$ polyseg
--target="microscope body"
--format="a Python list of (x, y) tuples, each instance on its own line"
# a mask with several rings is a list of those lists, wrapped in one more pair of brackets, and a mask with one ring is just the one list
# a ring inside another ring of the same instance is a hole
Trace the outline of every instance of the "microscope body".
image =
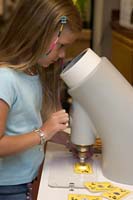
[[(99, 58), (90, 49), (80, 55), (70, 63), (62, 74), (61, 73), (61, 77), (71, 89), (67, 90), (77, 104), (78, 115), (75, 111), (73, 118), (77, 118), (77, 120), (73, 120), (72, 141), (75, 144), (82, 147), (83, 146), (91, 145), (94, 141), (95, 129), (102, 141), (102, 170), (105, 177), (117, 182), (132, 185), (133, 183), (132, 175), (133, 175), (132, 168), (133, 170), (133, 156), (130, 155), (133, 150), (133, 124), (132, 120), (133, 112), (133, 91), (132, 87), (125, 79), (109, 61), (105, 58)], [(92, 63), (89, 59), (90, 53), (93, 58)], [(94, 63), (95, 56), (97, 61)], [(76, 117), (79, 116), (81, 111), (81, 117)], [(80, 130), (80, 124), (82, 127)], [(75, 81), (73, 84), (73, 80)], [(87, 118), (87, 120), (83, 119)]]
[(84, 164), (88, 156), (88, 152), (91, 145), (95, 143), (95, 138), (96, 132), (95, 128), (92, 123), (87, 113), (79, 103), (75, 101), (73, 101), (72, 106), (71, 117), (72, 115), (71, 133), (71, 142), (76, 145), (77, 150), (79, 159), (79, 162)]

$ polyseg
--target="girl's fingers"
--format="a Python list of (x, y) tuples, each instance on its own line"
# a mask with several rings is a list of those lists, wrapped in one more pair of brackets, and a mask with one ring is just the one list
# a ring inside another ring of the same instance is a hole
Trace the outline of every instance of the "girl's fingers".
[(61, 110), (59, 111), (58, 111), (52, 114), (54, 115), (51, 115), (55, 117), (64, 116), (68, 116), (68, 112), (67, 114), (65, 110)]
[(60, 117), (62, 118), (58, 118), (58, 122), (61, 123), (68, 123), (69, 119), (68, 117)]
[(61, 124), (60, 127), (60, 131), (62, 131), (66, 129), (67, 128), (67, 124)]

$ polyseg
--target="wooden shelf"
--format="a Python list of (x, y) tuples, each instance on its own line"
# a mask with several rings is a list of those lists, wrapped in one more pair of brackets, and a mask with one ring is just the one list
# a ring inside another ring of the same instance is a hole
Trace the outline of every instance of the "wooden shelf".
[(129, 83), (133, 85), (133, 30), (131, 35), (131, 30), (127, 32), (126, 33), (125, 28), (122, 32), (122, 26), (121, 29), (116, 29), (115, 27), (112, 31), (112, 56), (111, 60), (114, 65), (120, 72), (128, 81)]
[(119, 33), (126, 37), (130, 39), (133, 39), (133, 29), (129, 29), (124, 27), (120, 25), (118, 20), (114, 21), (111, 22), (112, 29), (118, 33)]

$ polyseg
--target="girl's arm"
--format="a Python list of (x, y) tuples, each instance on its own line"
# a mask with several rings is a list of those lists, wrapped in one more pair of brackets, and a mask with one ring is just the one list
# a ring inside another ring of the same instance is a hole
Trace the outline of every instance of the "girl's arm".
[[(31, 148), (32, 147), (37, 145), (40, 144), (40, 138), (38, 134), (33, 131), (31, 132), (15, 136), (9, 136), (5, 135), (6, 124), (9, 110), (10, 109), (7, 103), (4, 101), (0, 99), (0, 157), (2, 157), (18, 153), (26, 150)], [(50, 140), (57, 132), (62, 131), (67, 128), (66, 127), (68, 122), (68, 114), (63, 110), (62, 110), (52, 114), (50, 118), (42, 125), (41, 130), (45, 132), (45, 136), (46, 140)]]
[(39, 144), (40, 143), (40, 139), (38, 135), (34, 132), (32, 132), (16, 136), (7, 136), (4, 134), (5, 132), (6, 123), (8, 115), (9, 109), (9, 107), (7, 103), (2, 100), (0, 100), (0, 157), (1, 157), (18, 153), (19, 152), (23, 151), (32, 147)]

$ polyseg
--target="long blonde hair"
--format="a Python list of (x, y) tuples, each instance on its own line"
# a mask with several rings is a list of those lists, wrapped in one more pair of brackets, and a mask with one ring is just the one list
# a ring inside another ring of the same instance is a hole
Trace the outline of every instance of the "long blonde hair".
[[(19, 0), (18, 6), (14, 12), (12, 19), (8, 27), (5, 31), (0, 41), (0, 67), (7, 66), (14, 69), (23, 71), (30, 67), (35, 65), (40, 57), (46, 50), (51, 39), (53, 35), (58, 29), (60, 24), (60, 20), (61, 16), (67, 16), (68, 21), (67, 25), (72, 32), (76, 33), (81, 31), (81, 19), (79, 14), (76, 8), (73, 4), (71, 0)], [(42, 82), (45, 86), (45, 98), (44, 96), (45, 101), (44, 105), (49, 109), (48, 113), (52, 112), (58, 103), (57, 96), (58, 91), (57, 86), (57, 79), (59, 79), (59, 70), (54, 72), (55, 68), (50, 66), (48, 69), (39, 68), (40, 75)], [(55, 102), (51, 102), (54, 96)]]

